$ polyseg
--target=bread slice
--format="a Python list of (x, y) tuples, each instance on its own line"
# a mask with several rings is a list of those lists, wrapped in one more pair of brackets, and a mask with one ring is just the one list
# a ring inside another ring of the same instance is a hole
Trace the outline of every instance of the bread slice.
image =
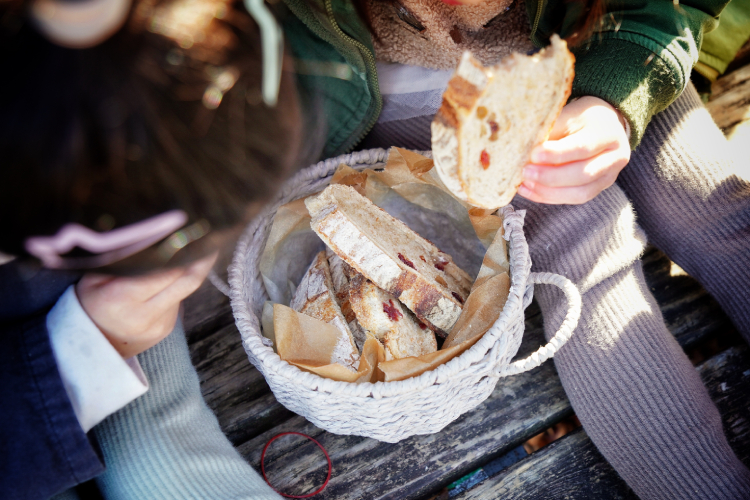
[(361, 354), (366, 338), (366, 332), (359, 323), (354, 312), (351, 307), (349, 297), (350, 279), (354, 274), (359, 274), (330, 249), (326, 246), (326, 255), (331, 273), (334, 292), (336, 298), (346, 322), (351, 332), (358, 350)]
[(330, 185), (319, 195), (306, 198), (305, 203), (312, 218), (311, 226), (327, 245), (347, 263), (379, 287), (396, 297), (424, 323), (439, 334), (446, 335), (460, 315), (461, 307), (469, 292), (472, 281), (469, 275), (455, 265), (449, 256), (378, 207), (351, 187), (340, 185)]
[(354, 271), (337, 255), (333, 252), (330, 248), (326, 247), (326, 256), (330, 271), (332, 280), (332, 284), (334, 293), (343, 315), (347, 323), (353, 320), (355, 316), (349, 305), (349, 277)]
[(352, 280), (349, 290), (351, 307), (355, 314), (360, 325), (371, 335), (380, 341), (385, 346), (386, 360), (399, 359), (407, 357), (416, 357), (437, 351), (437, 345), (435, 334), (416, 318), (392, 295), (379, 288), (361, 274), (357, 274)]
[(333, 325), (342, 333), (335, 350), (335, 361), (343, 365), (356, 370), (359, 364), (359, 352), (356, 346), (354, 339), (335, 297), (333, 286), (325, 251), (321, 251), (316, 256), (297, 288), (290, 304), (291, 308), (296, 311)]
[(491, 209), (507, 205), (512, 199), (522, 181), (522, 167), (529, 162), (531, 150), (546, 140), (553, 125), (570, 95), (574, 74), (574, 58), (564, 41), (554, 34), (550, 46), (531, 56), (515, 53), (505, 58), (496, 66), (485, 68), (469, 52), (465, 52), (443, 96), (443, 102), (431, 125), (433, 155), (437, 171), (442, 181), (456, 196), (473, 205)]

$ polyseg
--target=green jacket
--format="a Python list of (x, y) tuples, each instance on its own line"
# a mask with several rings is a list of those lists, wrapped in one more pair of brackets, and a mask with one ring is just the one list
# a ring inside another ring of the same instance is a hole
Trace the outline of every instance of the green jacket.
[(705, 37), (701, 49), (699, 60), (694, 69), (702, 75), (711, 81), (715, 81), (717, 77), (725, 73), (726, 69), (734, 59), (737, 53), (750, 38), (750, 0), (732, 0), (722, 12), (718, 29), (714, 30)]
[[(718, 15), (729, 0), (687, 0), (677, 3), (667, 0), (608, 0), (605, 21), (592, 38), (575, 49), (576, 69), (572, 97), (592, 95), (611, 103), (621, 111), (631, 125), (631, 147), (636, 147), (653, 115), (664, 109), (677, 98), (688, 83), (691, 69), (697, 60), (703, 33), (714, 29), (718, 23)], [(284, 0), (294, 16), (284, 22), (287, 40), (296, 59), (301, 85), (322, 97), (328, 129), (324, 157), (332, 157), (352, 150), (375, 124), (382, 107), (370, 34), (348, 0)], [(545, 46), (556, 28), (562, 37), (568, 36), (580, 12), (579, 4), (562, 0), (525, 0), (532, 29), (531, 40), (538, 47)]]

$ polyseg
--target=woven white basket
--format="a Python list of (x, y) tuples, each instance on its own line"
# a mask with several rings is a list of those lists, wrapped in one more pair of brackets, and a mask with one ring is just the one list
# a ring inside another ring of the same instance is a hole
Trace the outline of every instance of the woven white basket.
[[(268, 299), (258, 265), (276, 212), (281, 205), (324, 189), (338, 166), (343, 163), (357, 169), (384, 167), (388, 152), (378, 148), (333, 158), (304, 169), (286, 183), (277, 197), (248, 227), (238, 243), (229, 272), (230, 299), (236, 322), (251, 363), (261, 371), (278, 401), (290, 410), (303, 416), (317, 426), (333, 433), (364, 436), (387, 442), (397, 442), (412, 435), (436, 433), (464, 413), (477, 406), (491, 394), (499, 378), (530, 370), (551, 357), (569, 339), (577, 324), (581, 309), (581, 299), (576, 287), (566, 278), (552, 273), (530, 273), (530, 256), (522, 229), (524, 212), (516, 212), (510, 207), (503, 208), (505, 234), (509, 241), (511, 284), (509, 296), (503, 310), (495, 324), (471, 349), (433, 370), (403, 381), (356, 384), (334, 381), (301, 370), (280, 359), (261, 334), (260, 318), (264, 302)], [(557, 285), (566, 294), (569, 306), (565, 320), (550, 342), (525, 359), (510, 363), (519, 348), (524, 328), (524, 310), (532, 300), (534, 283)]]

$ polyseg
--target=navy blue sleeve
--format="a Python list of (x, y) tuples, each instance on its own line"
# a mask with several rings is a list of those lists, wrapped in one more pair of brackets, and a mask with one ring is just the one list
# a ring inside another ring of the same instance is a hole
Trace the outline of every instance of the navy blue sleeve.
[[(0, 488), (2, 499), (44, 499), (94, 477), (104, 471), (104, 466), (94, 445), (80, 427), (63, 385), (53, 354), (46, 326), (46, 308), (36, 313), (18, 318), (0, 320)], [(0, 298), (7, 295), (6, 288)]]

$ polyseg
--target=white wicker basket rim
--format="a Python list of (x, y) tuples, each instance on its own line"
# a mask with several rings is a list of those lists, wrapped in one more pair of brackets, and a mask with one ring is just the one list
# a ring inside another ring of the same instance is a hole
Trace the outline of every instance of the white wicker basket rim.
[[(246, 296), (247, 276), (245, 262), (246, 252), (254, 245), (266, 244), (259, 231), (282, 204), (323, 189), (328, 184), (327, 180), (341, 163), (357, 169), (372, 168), (386, 160), (388, 151), (380, 149), (371, 149), (326, 160), (301, 171), (285, 184), (273, 202), (248, 226), (237, 244), (232, 264), (229, 269), (229, 295), (237, 326), (242, 336), (245, 349), (256, 357), (264, 372), (271, 371), (310, 390), (355, 397), (381, 398), (416, 391), (441, 382), (470, 367), (479, 376), (501, 377), (528, 370), (548, 359), (567, 341), (577, 324), (581, 308), (581, 297), (575, 286), (565, 277), (550, 273), (530, 273), (530, 260), (528, 256), (528, 247), (522, 232), (524, 211), (515, 211), (509, 206), (503, 208), (505, 237), (510, 242), (511, 270), (517, 269), (522, 272), (512, 272), (509, 297), (498, 319), (476, 344), (460, 355), (432, 370), (407, 380), (356, 384), (332, 380), (302, 370), (284, 361), (264, 342), (258, 318), (249, 307), (250, 297)], [(547, 283), (560, 287), (568, 298), (569, 310), (559, 330), (549, 342), (527, 358), (501, 367), (492, 362), (496, 357), (490, 356), (490, 361), (482, 362), (519, 309), (521, 314), (531, 301), (534, 283)], [(430, 158), (431, 152), (419, 152)], [(256, 282), (263, 282), (255, 272)]]

